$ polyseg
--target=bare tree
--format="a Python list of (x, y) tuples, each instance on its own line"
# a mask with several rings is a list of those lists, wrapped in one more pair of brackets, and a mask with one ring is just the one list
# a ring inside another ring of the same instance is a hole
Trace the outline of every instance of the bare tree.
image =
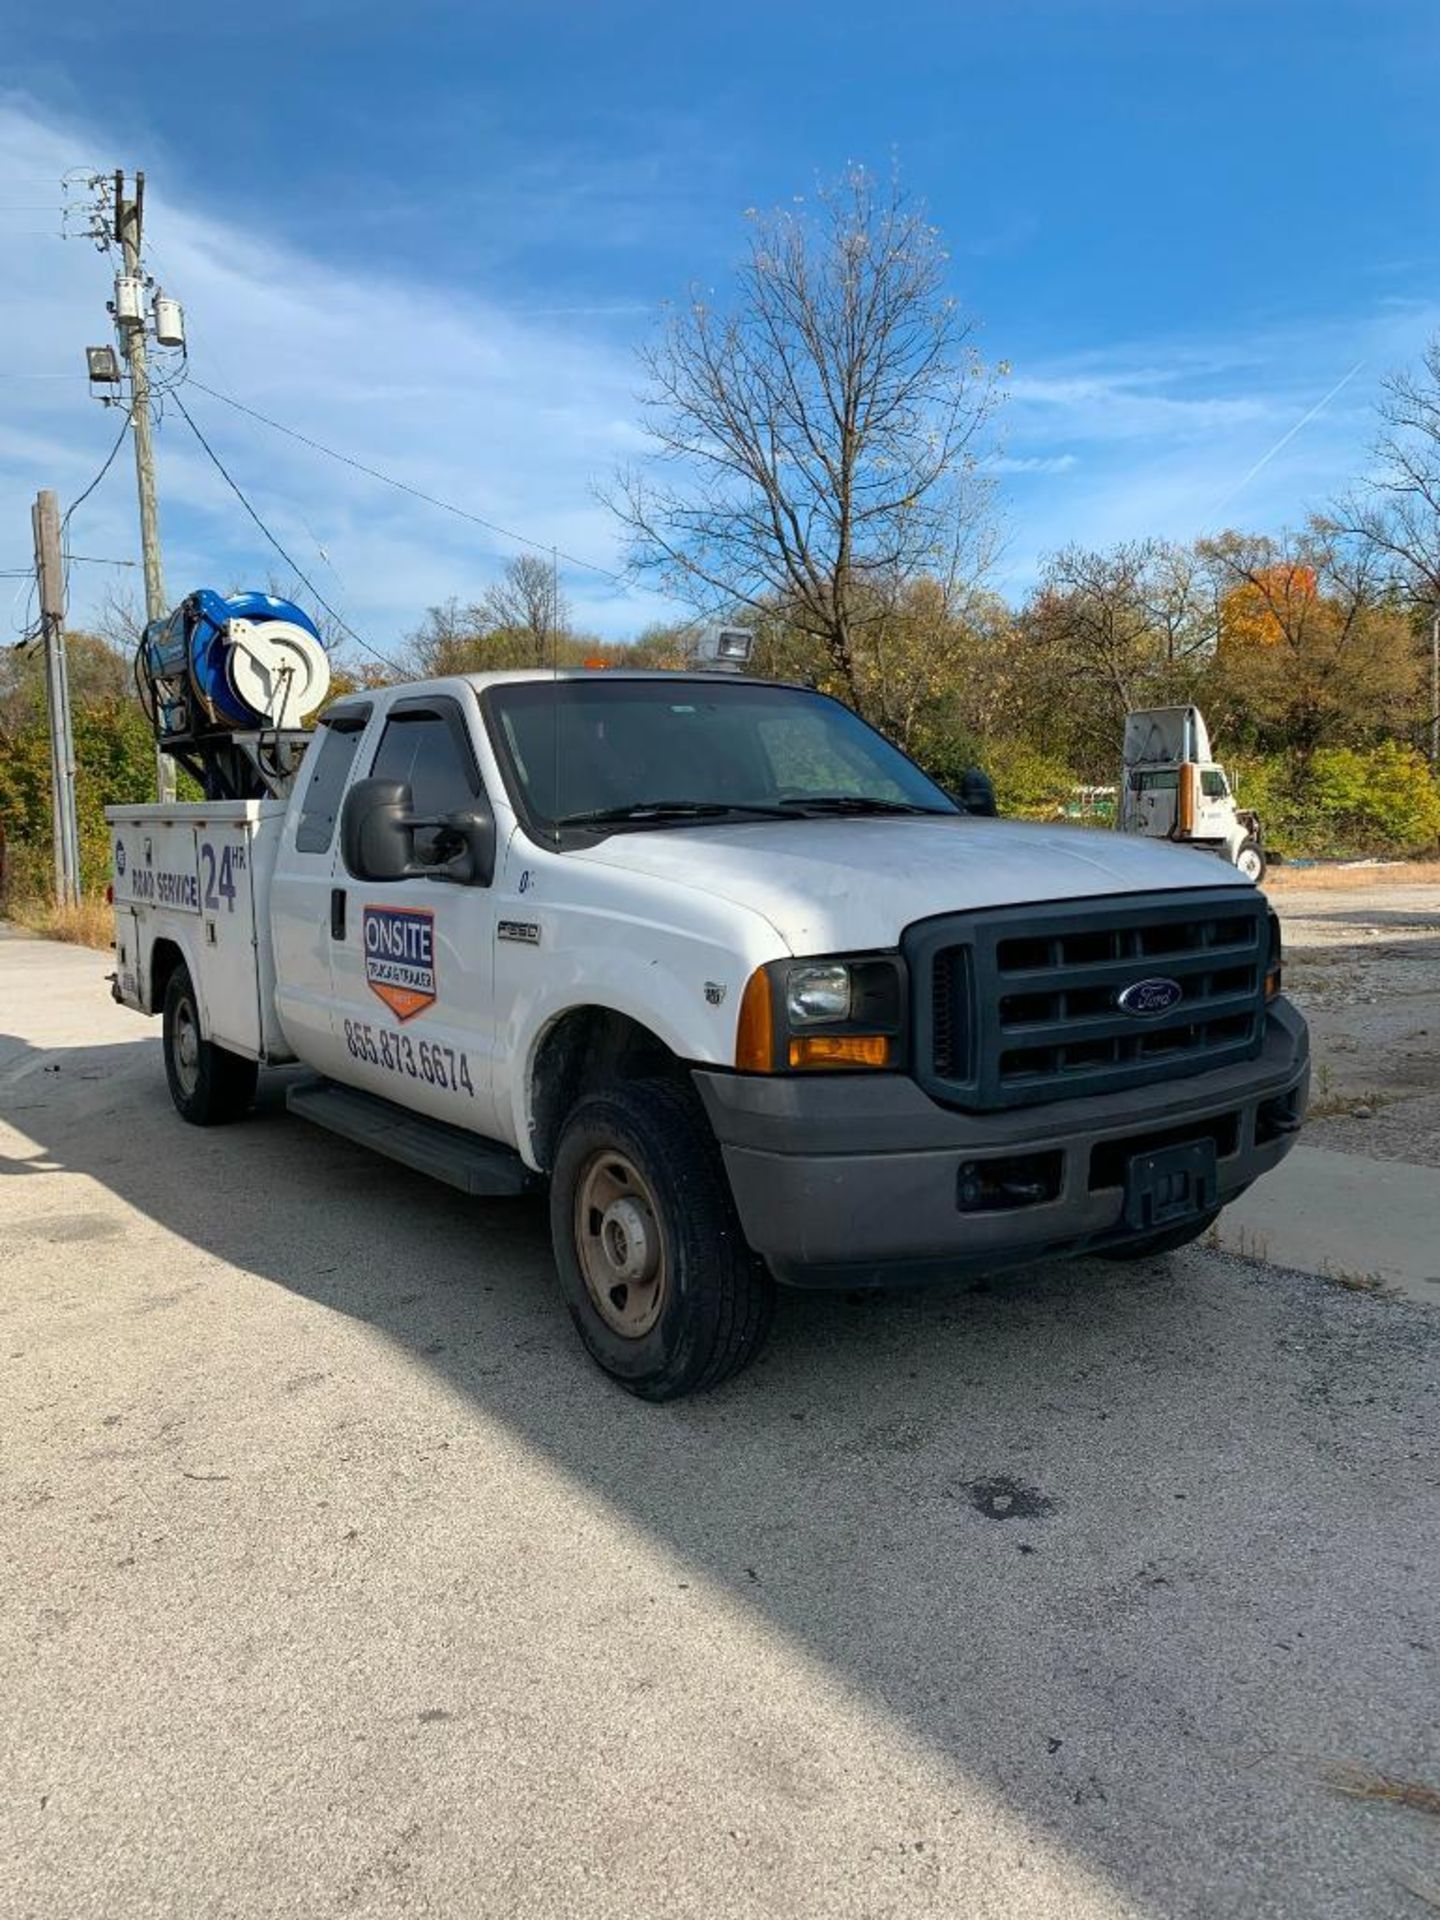
[(500, 580), (487, 589), (471, 615), (480, 630), (522, 636), (535, 647), (535, 664), (541, 664), (558, 636), (569, 634), (570, 610), (551, 561), (538, 554), (525, 554), (508, 561)]
[(1373, 449), (1376, 465), (1362, 489), (1340, 502), (1331, 518), (1337, 529), (1362, 537), (1398, 575), (1410, 599), (1416, 604), (1440, 608), (1440, 336), (1431, 337), (1418, 372), (1395, 372), (1384, 381), (1378, 409), (1381, 427)]
[(808, 206), (757, 217), (733, 302), (724, 311), (695, 295), (642, 357), (649, 384), (644, 416), (656, 456), (646, 468), (625, 473), (607, 498), (631, 534), (632, 559), (699, 604), (711, 598), (776, 614), (822, 645), (848, 699), (866, 705), (862, 653), (869, 628), (882, 621), (895, 584), (928, 572), (948, 581), (975, 562), (988, 518), (977, 458), (995, 391), (974, 347), (972, 325), (945, 291), (945, 259), (936, 231), (894, 180), (887, 187), (856, 167)]
[(1214, 601), (1191, 551), (1158, 539), (1128, 542), (1103, 552), (1070, 547), (1049, 558), (1033, 599), (1020, 618), (1018, 640), (1034, 710), (1047, 713), (1058, 737), (1065, 738), (1082, 764), (1098, 769), (1114, 764), (1127, 713), (1144, 706), (1187, 696), (1191, 680), (1216, 640)]
[(454, 596), (444, 602), (428, 608), (422, 625), (405, 638), (405, 658), (408, 669), (418, 678), (432, 678), (473, 670), (476, 636), (473, 621)]

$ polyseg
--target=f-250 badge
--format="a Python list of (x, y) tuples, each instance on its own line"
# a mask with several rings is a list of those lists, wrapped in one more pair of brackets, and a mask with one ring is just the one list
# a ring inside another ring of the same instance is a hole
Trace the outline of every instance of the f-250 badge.
[(436, 1000), (437, 990), (434, 941), (434, 914), (430, 910), (365, 906), (363, 914), (364, 973), (369, 986), (403, 1022), (422, 1012)]

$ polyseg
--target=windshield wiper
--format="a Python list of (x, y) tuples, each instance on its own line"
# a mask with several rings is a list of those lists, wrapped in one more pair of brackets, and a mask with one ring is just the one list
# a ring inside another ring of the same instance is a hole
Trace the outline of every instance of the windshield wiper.
[(562, 827), (571, 826), (617, 824), (676, 819), (718, 818), (739, 815), (785, 818), (786, 814), (778, 807), (740, 803), (701, 802), (678, 800), (657, 800), (636, 802), (563, 815), (556, 824)]
[(822, 795), (787, 798), (779, 803), (782, 808), (796, 812), (817, 812), (925, 815), (940, 815), (944, 809), (926, 807), (919, 804), (861, 795)]

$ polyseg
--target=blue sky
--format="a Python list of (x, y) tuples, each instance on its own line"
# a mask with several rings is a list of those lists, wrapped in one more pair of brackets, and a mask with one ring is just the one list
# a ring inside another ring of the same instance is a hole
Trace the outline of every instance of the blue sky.
[[(73, 375), (84, 344), (105, 338), (106, 263), (80, 240), (60, 241), (56, 178), (70, 168), (147, 167), (151, 267), (187, 305), (194, 377), (429, 491), (612, 568), (620, 553), (592, 484), (636, 451), (634, 346), (693, 280), (721, 289), (744, 241), (743, 209), (784, 202), (850, 161), (900, 168), (947, 238), (956, 294), (980, 318), (985, 352), (1012, 365), (996, 463), (1006, 538), (996, 584), (1018, 594), (1056, 545), (1294, 523), (1363, 466), (1378, 378), (1416, 356), (1440, 316), (1437, 224), (1440, 10), (1428, 1), (992, 0), (990, 4), (595, 5), (256, 4), (230, 9), (19, 7), (2, 0), (7, 57), (0, 94), (0, 230), (12, 259), (9, 373), (0, 384), (0, 569), (26, 560), (29, 498), (46, 483), (68, 500), (96, 470), (115, 426)], [(383, 648), (445, 596), (475, 597), (513, 549), (230, 413), (191, 387), (186, 403), (285, 544), (350, 622)], [(162, 514), (170, 589), (263, 582), (283, 572), (171, 411), (161, 428)], [(668, 610), (653, 593), (569, 568), (565, 585), (585, 624), (619, 635)], [(76, 550), (123, 558), (135, 553), (132, 475), (119, 462), (77, 526)], [(131, 571), (76, 568), (75, 618)], [(1359, 368), (1315, 419), (1278, 444), (1358, 363)]]

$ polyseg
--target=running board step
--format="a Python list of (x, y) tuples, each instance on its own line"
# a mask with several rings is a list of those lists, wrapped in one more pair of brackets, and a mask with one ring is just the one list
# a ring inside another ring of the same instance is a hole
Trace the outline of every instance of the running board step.
[(354, 1143), (373, 1150), (475, 1197), (498, 1197), (524, 1194), (537, 1180), (516, 1153), (462, 1129), (403, 1109), (385, 1100), (318, 1077), (294, 1084), (286, 1092), (288, 1110)]

